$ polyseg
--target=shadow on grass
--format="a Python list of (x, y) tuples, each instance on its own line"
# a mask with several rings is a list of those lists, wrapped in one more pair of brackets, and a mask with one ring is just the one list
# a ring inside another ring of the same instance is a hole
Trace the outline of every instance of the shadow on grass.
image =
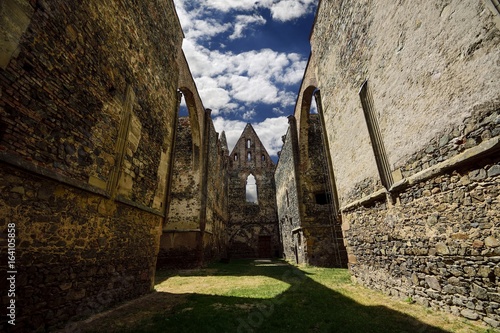
[[(158, 314), (125, 332), (235, 332), (239, 333), (262, 332), (284, 332), (288, 333), (301, 332), (373, 332), (396, 333), (411, 332), (427, 333), (448, 332), (439, 328), (431, 326), (403, 313), (381, 306), (364, 306), (341, 294), (330, 289), (315, 281), (305, 272), (296, 267), (280, 262), (254, 262), (246, 260), (233, 262), (229, 264), (215, 264), (205, 270), (181, 272), (182, 276), (231, 276), (241, 277), (262, 276), (280, 280), (288, 285), (286, 290), (270, 298), (239, 297), (223, 295), (190, 294), (187, 302), (177, 306), (169, 313)], [(160, 272), (158, 284), (172, 276), (171, 275)], [(348, 278), (343, 274), (346, 284)]]

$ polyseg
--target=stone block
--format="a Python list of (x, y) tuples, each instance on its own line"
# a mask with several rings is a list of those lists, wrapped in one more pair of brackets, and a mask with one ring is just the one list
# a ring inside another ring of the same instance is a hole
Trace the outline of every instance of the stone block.
[(440, 291), (442, 290), (441, 286), (438, 279), (434, 276), (427, 276), (425, 277), (425, 281), (429, 286), (429, 287), (435, 290)]
[(479, 315), (474, 311), (470, 309), (464, 309), (460, 311), (460, 314), (464, 317), (471, 320), (477, 320), (479, 317)]
[(500, 246), (500, 242), (497, 238), (490, 236), (489, 236), (484, 240), (484, 244), (488, 247), (494, 247), (492, 248), (498, 247)]

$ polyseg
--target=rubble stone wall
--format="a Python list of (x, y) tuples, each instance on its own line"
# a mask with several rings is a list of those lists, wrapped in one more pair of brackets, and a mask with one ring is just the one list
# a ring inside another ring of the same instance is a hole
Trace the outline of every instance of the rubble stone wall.
[[(177, 111), (178, 57), (183, 35), (172, 1), (159, 0), (144, 2), (112, 1), (45, 1), (5, 0), (0, 5), (0, 22), (2, 38), (0, 50), (0, 234), (5, 235), (9, 223), (16, 223), (16, 249), (18, 314), (15, 329), (21, 332), (50, 330), (66, 321), (83, 317), (152, 290), (162, 220), (164, 213), (175, 117)], [(4, 254), (7, 244), (3, 239), (0, 245)], [(2, 260), (2, 270), (7, 270)]]
[[(344, 234), (351, 272), (357, 281), (400, 297), (410, 297), (423, 304), (472, 319), (482, 320), (495, 327), (500, 326), (498, 294), (500, 290), (499, 263), (499, 158), (500, 97), (497, 83), (500, 77), (499, 55), (500, 32), (495, 24), (498, 19), (483, 1), (468, 3), (454, 0), (421, 4), (366, 1), (321, 2), (311, 38), (313, 65), (321, 92), (328, 140), (340, 202)], [(373, 99), (373, 118), (377, 123), (394, 183), (383, 189), (372, 147), (377, 142), (371, 142), (358, 91), (366, 79)]]

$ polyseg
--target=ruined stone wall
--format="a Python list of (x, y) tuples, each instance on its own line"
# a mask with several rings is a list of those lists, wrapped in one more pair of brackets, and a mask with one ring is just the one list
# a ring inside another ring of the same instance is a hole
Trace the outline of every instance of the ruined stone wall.
[(169, 210), (163, 226), (163, 233), (161, 237), (160, 250), (158, 257), (158, 267), (195, 266), (200, 264), (200, 221), (201, 199), (200, 177), (203, 167), (199, 165), (199, 150), (196, 152), (192, 134), (193, 130), (191, 125), (190, 117), (178, 117), (175, 136), (172, 177), (170, 187), (169, 201), (168, 206)]
[(16, 223), (18, 281), (16, 299), (19, 303), (18, 324), (15, 328), (22, 332), (53, 327), (64, 321), (86, 315), (151, 290), (166, 193), (172, 145), (173, 121), (177, 107), (176, 91), (178, 74), (177, 59), (182, 40), (182, 33), (172, 2), (159, 0), (138, 4), (121, 1), (22, 1), (6, 0), (1, 3), (0, 20), (2, 35), (6, 30), (11, 48), (0, 45), (0, 144), (1, 176), (0, 231), (5, 234), (7, 223)]
[[(230, 155), (229, 164), (229, 189), (228, 193), (229, 205), (228, 242), (231, 257), (261, 257), (278, 256), (281, 250), (277, 219), (274, 174), (275, 166), (251, 125), (248, 123)], [(256, 179), (257, 187), (258, 203), (246, 202), (246, 184), (247, 178), (251, 173)], [(247, 140), (250, 140), (250, 147), (247, 146)], [(251, 159), (247, 159), (250, 152)]]
[[(227, 143), (220, 141), (211, 119), (206, 119), (207, 125), (207, 144), (201, 147), (209, 151), (201, 153), (204, 158), (199, 157), (199, 152), (193, 142), (192, 129), (190, 118), (186, 117), (179, 117), (176, 138), (170, 208), (168, 217), (163, 227), (158, 262), (158, 267), (195, 267), (227, 256), (226, 226), (228, 219), (228, 198), (227, 194), (228, 180), (228, 154)], [(204, 173), (206, 187), (200, 184)]]
[(208, 158), (207, 187), (206, 222), (204, 232), (204, 240), (203, 244), (204, 250), (204, 260), (208, 262), (227, 257), (227, 232), (226, 228), (228, 221), (228, 166), (229, 154), (225, 137), (222, 132), (220, 139), (213, 125), (213, 121), (210, 121), (209, 134), (209, 151)]
[(346, 265), (347, 257), (343, 242), (341, 226), (335, 214), (333, 205), (332, 192), (329, 185), (330, 181), (328, 173), (328, 167), (324, 147), (321, 119), (319, 114), (310, 114), (307, 121), (308, 131), (307, 139), (308, 159), (308, 168), (301, 175), (302, 204), (304, 205), (303, 216), (301, 223), (305, 240), (307, 252), (307, 263), (318, 266), (337, 267), (342, 267)]
[[(456, 1), (420, 4), (365, 1), (323, 2), (320, 6), (311, 41), (315, 66), (322, 97), (328, 140), (341, 204), (343, 224), (351, 271), (358, 282), (401, 297), (409, 296), (421, 303), (473, 319), (481, 319), (493, 326), (500, 326), (498, 294), (500, 282), (498, 257), (499, 197), (499, 116), (500, 96), (496, 84), (500, 78), (499, 54), (500, 32), (494, 22), (494, 16), (482, 1), (471, 3)], [(377, 167), (368, 130), (358, 92), (366, 78), (373, 98), (374, 118), (378, 125), (394, 182), (383, 189)]]
[[(302, 119), (301, 126), (307, 126), (307, 160), (300, 162), (299, 147), (296, 135), (297, 131), (294, 117), (289, 118), (290, 126), (281, 153), (275, 175), (277, 208), (284, 254), (287, 258), (298, 263), (305, 263), (320, 266), (345, 266), (347, 262), (346, 251), (344, 247), (341, 226), (337, 220), (333, 210), (331, 192), (328, 185), (330, 181), (328, 175), (328, 169), (323, 142), (320, 117), (318, 114), (309, 114), (307, 119)], [(302, 167), (299, 172), (299, 163)]]
[(296, 134), (295, 124), (291, 124), (283, 140), (283, 145), (279, 157), (274, 176), (275, 177), (276, 195), (277, 212), (279, 223), (280, 238), (282, 243), (284, 258), (289, 261), (298, 263), (302, 263), (306, 262), (303, 244), (298, 245), (298, 239), (294, 239), (294, 230), (301, 232), (300, 227), (301, 223), (296, 172), (297, 155), (297, 147), (294, 148), (293, 142), (298, 143), (292, 136)]
[(195, 155), (192, 137), (191, 125), (188, 117), (178, 117), (174, 153), (174, 161), (170, 197), (168, 218), (164, 229), (199, 229), (199, 211), (201, 195), (200, 194), (200, 174), (202, 169), (198, 163), (195, 167), (195, 160), (199, 159), (199, 155)]
[[(333, 129), (328, 134), (333, 161), (342, 159), (344, 163), (334, 163), (335, 174), (343, 175), (338, 180), (339, 197), (342, 205), (368, 194), (381, 187), (364, 117), (357, 94), (364, 80), (368, 78), (374, 97), (374, 107), (392, 171), (405, 167), (409, 156), (424, 148), (439, 133), (452, 126), (459, 125), (472, 114), (474, 108), (499, 99), (495, 83), (500, 71), (497, 61), (499, 54), (498, 43), (499, 35), (492, 12), (484, 6), (484, 1), (468, 3), (457, 0), (420, 4), (417, 11), (412, 2), (365, 1), (322, 2), (311, 39), (315, 69), (323, 98), (326, 126)], [(342, 155), (343, 151), (359, 152), (351, 155)], [(353, 189), (352, 184), (359, 185)]]
[[(147, 212), (97, 194), (71, 187), (65, 184), (2, 164), (0, 171), (0, 212), (3, 234), (8, 223), (15, 223), (16, 237), (15, 265), (16, 275), (15, 285), (16, 325), (12, 326), (2, 322), (2, 327), (11, 332), (29, 332), (54, 328), (69, 320), (76, 320), (104, 310), (113, 305), (152, 291), (162, 217)], [(4, 237), (1, 244), (5, 255), (6, 242)], [(2, 270), (8, 271), (3, 264)], [(8, 304), (2, 303), (5, 309)]]

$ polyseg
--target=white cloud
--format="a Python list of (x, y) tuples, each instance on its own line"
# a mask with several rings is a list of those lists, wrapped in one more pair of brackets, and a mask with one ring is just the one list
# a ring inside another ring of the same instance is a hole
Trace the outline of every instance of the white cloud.
[(252, 124), (255, 130), (262, 142), (266, 148), (267, 152), (272, 156), (277, 156), (277, 154), (281, 149), (283, 144), (282, 137), (286, 134), (288, 127), (288, 121), (287, 117), (282, 116), (280, 117), (272, 118), (268, 118), (261, 122), (256, 124)]
[(226, 137), (229, 151), (232, 151), (237, 141), (241, 135), (247, 123), (243, 121), (237, 120), (231, 120), (225, 119), (221, 117), (214, 117), (213, 120), (214, 126), (217, 132), (220, 133), (224, 130)]
[(234, 32), (229, 37), (229, 39), (235, 39), (244, 37), (243, 30), (247, 28), (252, 24), (261, 25), (265, 24), (266, 20), (260, 15), (237, 15), (236, 18), (236, 22), (234, 26)]
[(226, 13), (233, 10), (244, 11), (252, 11), (256, 9), (266, 9), (270, 10), (273, 19), (280, 21), (289, 21), (297, 18), (312, 11), (318, 0), (202, 0), (200, 2), (200, 6), (208, 9), (214, 9)]
[[(183, 49), (189, 64), (190, 69), (205, 107), (212, 109), (214, 115), (231, 112), (239, 112), (250, 120), (247, 110), (257, 103), (277, 104), (284, 108), (295, 104), (296, 92), (287, 90), (287, 86), (296, 84), (301, 81), (307, 61), (300, 54), (279, 52), (269, 49), (256, 50), (235, 54), (224, 50), (211, 50), (199, 43), (222, 33), (229, 34), (229, 39), (243, 38), (246, 31), (257, 25), (265, 24), (266, 20), (260, 15), (255, 13), (257, 9), (270, 9), (273, 19), (283, 21), (295, 18), (311, 11), (317, 0), (199, 0), (175, 0), (177, 11), (186, 37), (183, 44)], [(214, 19), (212, 14), (217, 11), (224, 13), (238, 10), (238, 15), (225, 14), (225, 19), (232, 17), (232, 21), (220, 22)], [(242, 105), (246, 106), (243, 111), (238, 111)]]
[(250, 111), (246, 111), (243, 115), (242, 118), (245, 120), (251, 120), (256, 114), (255, 110), (248, 110)]
[(194, 20), (192, 23), (192, 28), (188, 29), (185, 33), (185, 37), (192, 40), (201, 39), (207, 39), (211, 37), (215, 36), (228, 30), (231, 28), (231, 24), (229, 23), (222, 24), (212, 19), (205, 19), (201, 20)]
[(292, 20), (298, 18), (307, 13), (311, 10), (315, 2), (314, 0), (283, 0), (272, 4), (270, 8), (273, 19), (280, 21), (287, 21)]
[(217, 0), (201, 0), (200, 4), (204, 7), (216, 9), (223, 12), (227, 12), (233, 10), (250, 10), (254, 9), (258, 7), (269, 7), (273, 4), (273, 0)]
[(306, 64), (305, 60), (296, 60), (301, 58), (295, 53), (288, 54), (267, 49), (256, 51), (251, 51), (235, 54), (228, 52), (210, 51), (202, 46), (187, 40), (183, 46), (192, 73), (205, 106), (213, 109), (216, 114), (220, 110), (233, 110), (236, 102), (241, 102), (247, 105), (254, 103), (279, 104), (284, 107), (293, 105), (296, 99), (295, 92), (287, 91), (278, 85), (282, 84), (289, 85), (298, 83), (301, 81)]

